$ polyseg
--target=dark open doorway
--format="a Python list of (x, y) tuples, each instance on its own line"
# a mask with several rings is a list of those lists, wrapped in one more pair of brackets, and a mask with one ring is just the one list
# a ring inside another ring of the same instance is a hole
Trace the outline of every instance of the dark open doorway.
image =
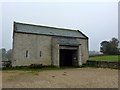
[(77, 58), (77, 50), (70, 50), (64, 49), (60, 49), (60, 66), (74, 66), (74, 63)]

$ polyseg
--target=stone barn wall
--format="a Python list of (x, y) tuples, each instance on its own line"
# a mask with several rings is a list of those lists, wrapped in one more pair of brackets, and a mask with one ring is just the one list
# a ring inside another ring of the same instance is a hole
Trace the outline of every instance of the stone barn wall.
[(120, 62), (116, 61), (96, 61), (88, 60), (87, 63), (88, 66), (92, 66), (104, 68), (119, 68), (120, 70)]
[[(50, 65), (59, 66), (60, 64), (59, 56), (63, 54), (58, 53), (61, 51), (59, 51), (62, 45), (64, 46), (65, 44), (68, 48), (70, 46), (72, 47), (77, 46), (78, 50), (76, 51), (78, 56), (75, 56), (76, 54), (72, 55), (71, 55), (73, 60), (75, 60), (80, 66), (88, 60), (88, 37), (83, 34), (83, 33), (78, 30), (73, 30), (61, 28), (52, 27), (37, 25), (27, 24), (14, 22), (13, 40), (13, 57), (12, 66), (28, 66), (32, 64), (37, 64)], [(58, 37), (55, 39), (54, 40), (58, 42), (57, 43), (53, 41), (54, 36), (55, 37)], [(59, 37), (61, 38), (59, 40), (58, 36)]]
[[(14, 36), (14, 40), (13, 44), (14, 50), (13, 49), (14, 53), (13, 51), (14, 54), (13, 58), (14, 58), (12, 62), (13, 62), (12, 65), (15, 66), (26, 66), (32, 64), (38, 64), (51, 65), (51, 36), (40, 35), (26, 34), (19, 33), (15, 33)], [(28, 51), (28, 57), (26, 57), (26, 51)]]
[(85, 63), (86, 63), (89, 57), (87, 56), (89, 56), (88, 53), (89, 55), (88, 50), (88, 40), (84, 39), (76, 39), (80, 41), (81, 45), (81, 57), (83, 65)]

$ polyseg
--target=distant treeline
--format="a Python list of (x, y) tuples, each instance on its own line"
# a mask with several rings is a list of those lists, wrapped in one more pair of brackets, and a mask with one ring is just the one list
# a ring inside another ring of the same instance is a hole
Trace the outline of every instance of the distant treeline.
[(12, 49), (6, 50), (5, 48), (1, 48), (3, 49), (0, 49), (0, 61), (11, 61), (12, 60), (13, 50)]
[(99, 44), (101, 44), (100, 51), (101, 52), (104, 54), (111, 55), (120, 55), (119, 41), (117, 38), (113, 38), (109, 41), (103, 41)]

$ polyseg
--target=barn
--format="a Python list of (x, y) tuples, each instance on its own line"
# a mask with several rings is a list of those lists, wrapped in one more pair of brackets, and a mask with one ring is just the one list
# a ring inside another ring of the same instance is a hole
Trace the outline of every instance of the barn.
[(36, 64), (49, 65), (60, 67), (65, 66), (80, 66), (86, 62), (88, 58), (88, 37), (78, 30), (74, 30), (61, 28), (52, 27), (39, 25), (28, 24), (24, 23), (14, 22), (13, 39), (13, 55), (12, 66), (28, 66), (32, 64)]

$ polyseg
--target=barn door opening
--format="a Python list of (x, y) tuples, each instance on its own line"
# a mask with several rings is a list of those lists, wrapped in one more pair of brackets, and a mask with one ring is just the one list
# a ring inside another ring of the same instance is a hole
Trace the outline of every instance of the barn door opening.
[(60, 62), (60, 67), (65, 66), (76, 66), (77, 61), (76, 63), (77, 59), (77, 50), (72, 50), (60, 49), (60, 60), (59, 58)]

